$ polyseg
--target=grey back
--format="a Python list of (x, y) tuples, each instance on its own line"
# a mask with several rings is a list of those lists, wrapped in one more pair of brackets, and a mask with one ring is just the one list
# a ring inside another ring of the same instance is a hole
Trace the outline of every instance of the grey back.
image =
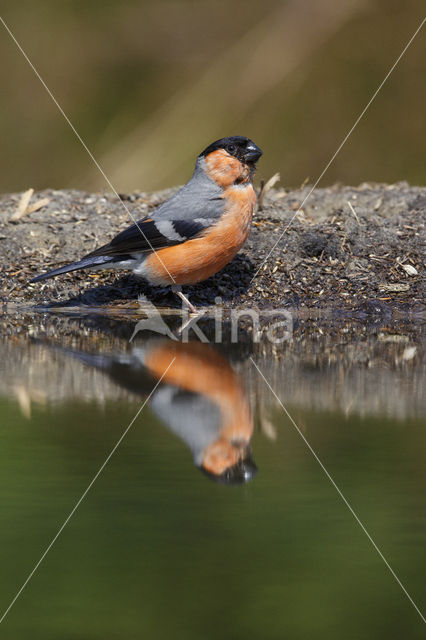
[(225, 203), (222, 197), (224, 191), (204, 172), (205, 160), (203, 157), (198, 157), (194, 172), (190, 180), (175, 194), (166, 202), (159, 207), (151, 216), (155, 220), (167, 219), (168, 220), (192, 220), (198, 218), (217, 220), (222, 214), (224, 209)]

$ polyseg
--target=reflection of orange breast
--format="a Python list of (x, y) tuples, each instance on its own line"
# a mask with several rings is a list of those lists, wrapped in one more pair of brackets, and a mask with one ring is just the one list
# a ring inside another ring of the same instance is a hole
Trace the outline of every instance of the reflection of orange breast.
[(167, 341), (160, 341), (149, 349), (145, 358), (145, 364), (155, 377), (161, 377), (174, 357), (174, 361), (163, 378), (163, 381), (189, 391), (202, 394), (209, 398), (220, 408), (223, 420), (220, 432), (223, 438), (233, 440), (241, 440), (248, 443), (252, 435), (253, 425), (248, 399), (242, 387), (238, 377), (225, 359), (208, 345), (200, 343), (190, 343), (186, 344)]
[(194, 238), (180, 245), (159, 250), (147, 257), (145, 264), (151, 282), (161, 284), (191, 284), (202, 281), (215, 274), (229, 262), (241, 248), (249, 235), (252, 216), (256, 200), (256, 195), (251, 182), (243, 185), (233, 185), (224, 191), (224, 197), (226, 204), (224, 213), (219, 221), (203, 233), (200, 237)]

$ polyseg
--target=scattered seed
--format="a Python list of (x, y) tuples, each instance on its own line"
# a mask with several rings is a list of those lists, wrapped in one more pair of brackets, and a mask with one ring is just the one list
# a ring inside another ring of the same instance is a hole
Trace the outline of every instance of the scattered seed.
[(391, 283), (389, 284), (384, 284), (380, 285), (380, 288), (385, 291), (393, 292), (398, 293), (407, 291), (410, 289), (410, 285), (403, 283)]
[(418, 272), (416, 268), (409, 264), (400, 264), (400, 265), (409, 276), (413, 276), (418, 275)]

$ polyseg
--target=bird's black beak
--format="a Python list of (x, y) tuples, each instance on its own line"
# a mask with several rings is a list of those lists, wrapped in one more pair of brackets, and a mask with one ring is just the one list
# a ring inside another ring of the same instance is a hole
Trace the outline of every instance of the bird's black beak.
[(250, 163), (256, 163), (260, 158), (263, 154), (262, 150), (256, 145), (254, 143), (250, 143), (246, 148), (245, 152), (244, 153), (244, 158), (245, 162)]
[(232, 468), (231, 468), (227, 482), (229, 484), (241, 484), (249, 482), (257, 475), (258, 469), (251, 455), (250, 449), (246, 454), (245, 458)]

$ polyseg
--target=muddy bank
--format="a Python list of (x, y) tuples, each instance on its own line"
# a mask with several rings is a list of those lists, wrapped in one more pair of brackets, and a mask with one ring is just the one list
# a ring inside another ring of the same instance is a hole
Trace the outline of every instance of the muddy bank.
[[(426, 187), (412, 187), (404, 182), (393, 185), (364, 184), (356, 188), (338, 186), (314, 190), (298, 214), (298, 209), (310, 192), (310, 186), (288, 192), (283, 189), (272, 190), (265, 196), (263, 210), (256, 213), (250, 238), (239, 255), (222, 271), (204, 283), (186, 289), (193, 303), (202, 307), (212, 305), (218, 295), (226, 308), (250, 306), (265, 308), (285, 307), (318, 309), (337, 308), (369, 315), (420, 312), (424, 295), (423, 262), (423, 242), (426, 205)], [(72, 273), (43, 283), (27, 285), (30, 278), (59, 264), (75, 260), (106, 241), (131, 223), (131, 215), (137, 220), (152, 211), (172, 194), (172, 190), (152, 194), (138, 193), (122, 196), (121, 202), (112, 194), (90, 194), (79, 191), (46, 191), (33, 193), (25, 210), (21, 193), (0, 196), (0, 253), (3, 275), (0, 298), (5, 303), (39, 305), (91, 305), (137, 306), (137, 296), (143, 293), (156, 304), (162, 306), (178, 306), (175, 297), (165, 288), (151, 288), (131, 275), (119, 275), (109, 272), (97, 274), (86, 272)]]

